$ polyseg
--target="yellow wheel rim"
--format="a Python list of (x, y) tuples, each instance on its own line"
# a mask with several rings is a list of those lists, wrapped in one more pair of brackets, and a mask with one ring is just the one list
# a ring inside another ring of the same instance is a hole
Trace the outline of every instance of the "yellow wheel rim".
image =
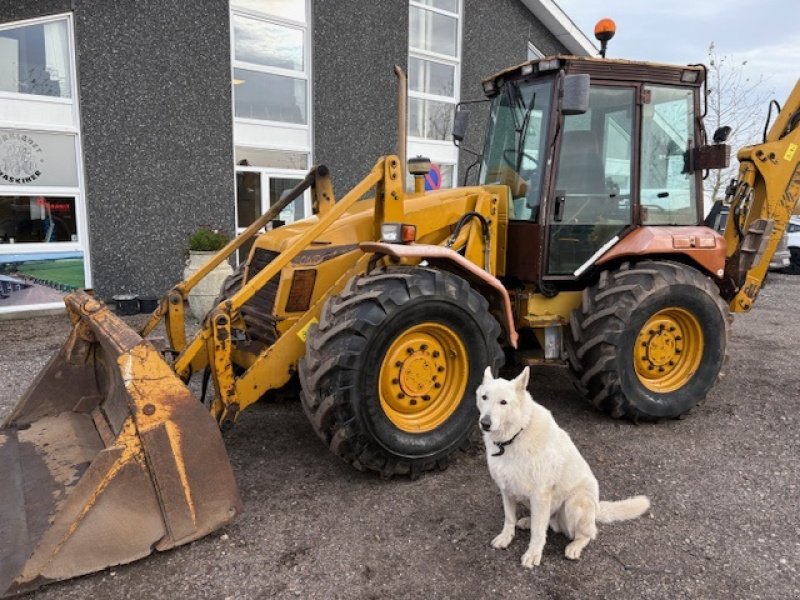
[(639, 381), (649, 390), (659, 393), (668, 393), (685, 386), (698, 369), (702, 359), (704, 347), (704, 339), (701, 326), (696, 316), (687, 310), (675, 307), (670, 307), (660, 311), (652, 316), (644, 325), (637, 336), (633, 351), (634, 365)]
[(388, 418), (397, 428), (410, 433), (424, 433), (435, 429), (444, 423), (454, 412), (461, 402), (467, 386), (469, 373), (468, 358), (465, 347), (457, 334), (450, 328), (440, 323), (426, 322), (407, 329), (395, 339), (384, 356), (379, 373), (379, 392), (381, 407)]

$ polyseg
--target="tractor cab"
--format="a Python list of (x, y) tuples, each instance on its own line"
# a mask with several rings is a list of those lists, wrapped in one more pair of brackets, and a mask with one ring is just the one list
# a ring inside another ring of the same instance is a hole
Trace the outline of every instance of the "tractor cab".
[(497, 74), (483, 82), (484, 91), (491, 100), (490, 119), (480, 166), (480, 184), (505, 184), (510, 190), (507, 275), (522, 281), (548, 283), (556, 289), (569, 288), (569, 283), (581, 277), (611, 246), (639, 227), (697, 225), (703, 221), (702, 170), (710, 167), (699, 158), (708, 155), (702, 120), (701, 89), (706, 78), (703, 66), (685, 67), (626, 61), (566, 56), (559, 56), (526, 63)]

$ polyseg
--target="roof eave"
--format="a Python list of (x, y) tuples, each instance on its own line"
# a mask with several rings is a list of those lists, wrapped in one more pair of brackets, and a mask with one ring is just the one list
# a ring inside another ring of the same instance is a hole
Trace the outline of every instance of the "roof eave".
[(553, 0), (522, 0), (523, 3), (569, 52), (577, 56), (596, 56), (600, 51), (583, 32)]

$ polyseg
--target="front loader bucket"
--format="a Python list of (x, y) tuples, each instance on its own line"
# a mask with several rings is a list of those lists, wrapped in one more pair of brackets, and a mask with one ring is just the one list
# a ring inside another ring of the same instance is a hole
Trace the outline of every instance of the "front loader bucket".
[(68, 341), (40, 373), (0, 429), (0, 597), (26, 591), (57, 580), (66, 579), (142, 558), (155, 550), (165, 550), (197, 539), (230, 522), (241, 509), (238, 491), (217, 425), (203, 406), (179, 380), (157, 351), (100, 303), (82, 291), (65, 299), (74, 325)]

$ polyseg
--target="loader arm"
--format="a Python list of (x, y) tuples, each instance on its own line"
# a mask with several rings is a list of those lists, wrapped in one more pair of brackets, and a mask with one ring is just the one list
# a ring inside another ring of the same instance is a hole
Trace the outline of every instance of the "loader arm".
[(726, 282), (722, 290), (732, 312), (742, 312), (750, 310), (765, 279), (771, 258), (776, 250), (800, 196), (800, 81), (798, 81), (762, 144), (742, 148), (738, 153), (740, 168), (736, 179), (729, 188), (730, 209), (725, 234), (728, 250), (726, 260), (725, 276)]

